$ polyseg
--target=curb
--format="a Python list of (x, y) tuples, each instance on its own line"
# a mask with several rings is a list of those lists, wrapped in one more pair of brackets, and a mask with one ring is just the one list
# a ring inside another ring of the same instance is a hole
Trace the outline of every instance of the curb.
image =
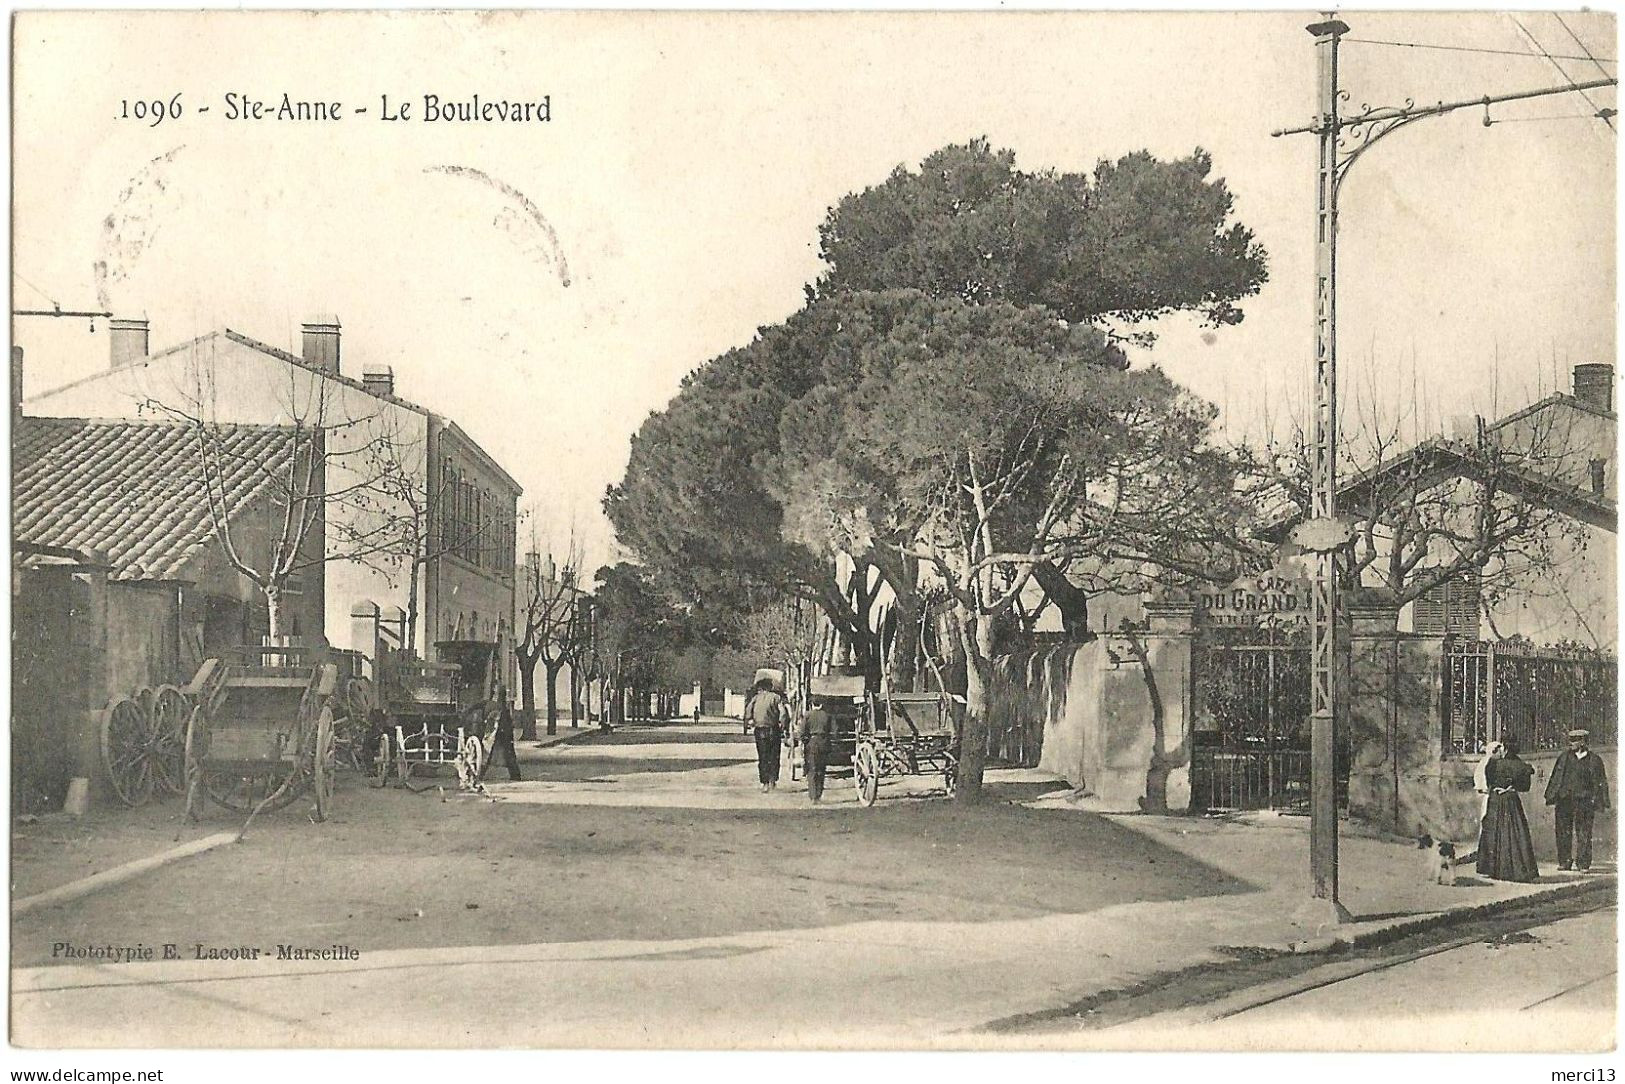
[(531, 749), (544, 749), (557, 745), (566, 744), (588, 735), (600, 733), (599, 729), (595, 726), (590, 729), (585, 727), (574, 728), (567, 731), (562, 730), (553, 735), (539, 734), (536, 739), (517, 739), (516, 744), (521, 747), (527, 747)]
[(172, 848), (159, 854), (125, 863), (112, 869), (87, 876), (52, 889), (12, 901), (11, 912), (14, 918), (30, 912), (77, 900), (104, 889), (118, 885), (168, 864), (237, 841), (242, 833), (233, 831), (219, 833)]
[(1278, 945), (1257, 947), (1294, 954), (1331, 953), (1355, 947), (1376, 946), (1436, 927), (1495, 914), (1527, 904), (1579, 896), (1606, 889), (1617, 893), (1617, 875), (1608, 875), (1556, 885), (1522, 895), (1454, 908), (1392, 923), (1376, 929), (1344, 935), (1335, 934)]

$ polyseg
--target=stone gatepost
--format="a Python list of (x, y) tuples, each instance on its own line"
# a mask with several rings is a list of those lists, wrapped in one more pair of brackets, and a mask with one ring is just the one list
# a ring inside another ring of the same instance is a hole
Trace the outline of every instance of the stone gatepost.
[(1400, 784), (1401, 764), (1397, 694), (1400, 666), (1399, 636), (1397, 626), (1400, 607), (1385, 593), (1363, 589), (1351, 592), (1345, 607), (1349, 620), (1350, 646), (1346, 690), (1348, 741), (1350, 750), (1349, 811), (1355, 817), (1401, 831)]
[(1112, 633), (1107, 639), (1101, 674), (1099, 745), (1087, 759), (1099, 765), (1089, 780), (1090, 788), (1109, 802), (1149, 812), (1186, 811), (1190, 805), (1190, 744), (1194, 712), (1192, 670), (1196, 602), (1188, 598), (1174, 597), (1146, 601), (1146, 627), (1132, 631)]

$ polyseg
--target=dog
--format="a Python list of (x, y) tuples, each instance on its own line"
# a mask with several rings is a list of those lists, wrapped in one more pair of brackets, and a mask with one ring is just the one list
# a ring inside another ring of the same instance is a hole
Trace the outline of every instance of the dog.
[(1417, 838), (1418, 849), (1424, 852), (1427, 883), (1449, 886), (1456, 884), (1456, 867), (1457, 855), (1455, 846), (1452, 842), (1445, 840), (1436, 841), (1429, 835), (1425, 834)]

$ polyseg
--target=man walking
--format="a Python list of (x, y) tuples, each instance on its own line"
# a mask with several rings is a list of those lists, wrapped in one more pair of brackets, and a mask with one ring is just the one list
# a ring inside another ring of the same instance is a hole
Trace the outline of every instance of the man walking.
[(788, 719), (788, 714), (784, 698), (766, 678), (757, 682), (745, 709), (745, 722), (753, 729), (757, 753), (760, 788), (764, 794), (776, 788), (780, 772), (780, 749)]
[(1568, 731), (1568, 748), (1555, 762), (1545, 793), (1546, 804), (1555, 806), (1556, 840), (1560, 870), (1569, 870), (1576, 865), (1582, 872), (1590, 869), (1592, 858), (1593, 817), (1596, 809), (1609, 809), (1608, 787), (1605, 771), (1599, 758), (1588, 750), (1588, 730), (1578, 729)]
[(823, 706), (823, 702), (820, 698), (814, 700), (814, 705), (802, 721), (799, 734), (804, 750), (804, 759), (809, 795), (812, 802), (816, 803), (821, 801), (826, 769), (833, 733), (833, 719)]

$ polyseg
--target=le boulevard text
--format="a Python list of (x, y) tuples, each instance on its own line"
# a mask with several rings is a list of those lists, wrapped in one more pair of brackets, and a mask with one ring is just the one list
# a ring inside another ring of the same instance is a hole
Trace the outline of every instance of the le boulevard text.
[(348, 120), (417, 123), (539, 124), (551, 122), (551, 94), (534, 97), (490, 96), (478, 93), (454, 96), (429, 93), (404, 97), (382, 94), (377, 101), (360, 106), (339, 100), (297, 98), (288, 92), (264, 97), (233, 91), (216, 100), (193, 103), (183, 92), (123, 98), (116, 103), (115, 119), (152, 127), (179, 122), (191, 114), (232, 122), (340, 123)]
[(280, 943), (269, 949), (253, 946), (218, 946), (195, 942), (187, 944), (175, 943), (120, 945), (108, 943), (85, 944), (54, 942), (51, 954), (52, 959), (95, 961), (99, 963), (123, 963), (188, 960), (234, 961), (249, 960), (288, 961), (355, 961), (360, 959), (360, 951), (348, 945), (308, 946)]

